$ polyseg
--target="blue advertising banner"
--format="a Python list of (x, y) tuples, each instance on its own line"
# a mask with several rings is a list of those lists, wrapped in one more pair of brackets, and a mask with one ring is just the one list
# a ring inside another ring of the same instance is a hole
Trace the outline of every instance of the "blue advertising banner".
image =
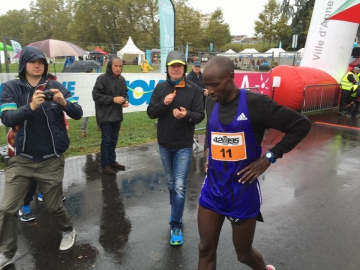
[(151, 51), (150, 50), (146, 50), (146, 60), (147, 60), (149, 65), (152, 65)]
[(160, 46), (161, 54), (160, 52), (161, 64), (161, 72), (166, 73), (166, 60), (167, 56), (170, 51), (174, 50), (174, 45), (175, 23), (175, 13), (173, 3), (169, 0), (158, 0), (159, 9), (160, 27)]

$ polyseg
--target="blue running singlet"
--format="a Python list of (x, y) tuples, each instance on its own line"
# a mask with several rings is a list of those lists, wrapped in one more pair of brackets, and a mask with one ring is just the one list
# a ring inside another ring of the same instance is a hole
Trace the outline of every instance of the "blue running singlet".
[(225, 216), (242, 219), (247, 219), (257, 217), (260, 211), (261, 199), (261, 192), (259, 183), (257, 178), (252, 184), (247, 183), (243, 184), (238, 182), (241, 176), (236, 175), (239, 171), (257, 159), (261, 156), (261, 146), (257, 143), (253, 133), (248, 111), (246, 95), (246, 90), (240, 89), (239, 102), (236, 115), (230, 124), (224, 125), (220, 124), (218, 112), (219, 103), (216, 103), (210, 117), (208, 124), (208, 143), (209, 147), (208, 158), (208, 171), (204, 181), (199, 200), (199, 204), (204, 207)]

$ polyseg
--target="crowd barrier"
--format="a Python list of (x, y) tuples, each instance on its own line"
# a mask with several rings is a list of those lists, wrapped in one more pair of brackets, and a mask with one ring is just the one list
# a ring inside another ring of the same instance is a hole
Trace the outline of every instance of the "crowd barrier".
[(303, 114), (320, 111), (334, 109), (338, 108), (340, 103), (341, 91), (341, 84), (317, 84), (315, 85), (308, 85), (304, 87), (303, 92), (303, 104), (301, 112)]

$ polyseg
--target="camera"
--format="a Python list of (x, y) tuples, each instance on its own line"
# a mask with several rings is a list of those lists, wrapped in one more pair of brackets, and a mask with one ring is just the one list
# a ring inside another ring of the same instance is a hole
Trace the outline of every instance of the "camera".
[(45, 96), (45, 101), (52, 101), (53, 99), (53, 95), (54, 95), (52, 91), (50, 90), (44, 90), (43, 93)]

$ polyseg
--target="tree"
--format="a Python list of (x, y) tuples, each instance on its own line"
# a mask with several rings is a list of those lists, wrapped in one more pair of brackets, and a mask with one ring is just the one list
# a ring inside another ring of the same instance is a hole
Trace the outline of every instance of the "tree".
[(290, 29), (287, 23), (287, 19), (285, 15), (281, 13), (281, 8), (279, 4), (274, 0), (270, 0), (264, 7), (264, 11), (259, 14), (258, 18), (255, 22), (255, 36), (267, 40), (269, 47), (272, 42), (277, 42), (289, 35), (290, 31), (288, 30)]
[(37, 3), (31, 2), (30, 7), (30, 22), (24, 26), (25, 33), (25, 37), (34, 41), (47, 39), (54, 38), (52, 39), (68, 40), (68, 29), (70, 25), (72, 18), (71, 12), (71, 8), (72, 0), (37, 0)]
[(224, 22), (222, 10), (218, 7), (213, 13), (209, 22), (209, 24), (207, 28), (206, 27), (204, 31), (203, 42), (202, 46), (208, 47), (210, 43), (213, 43), (214, 49), (216, 48), (219, 49), (223, 46), (231, 41), (230, 29), (228, 24)]
[(196, 47), (201, 46), (201, 42), (202, 30), (200, 26), (200, 22), (201, 14), (197, 11), (191, 8), (186, 5), (186, 1), (176, 1), (175, 4), (175, 43), (176, 41), (175, 47), (180, 46), (184, 48), (187, 43), (191, 43), (191, 46)]
[[(304, 0), (300, 3), (299, 1), (296, 11), (293, 15), (292, 20), (290, 27), (291, 30), (290, 30), (292, 34), (297, 34), (298, 36), (297, 48), (301, 48), (305, 46), (306, 40), (308, 34), (308, 30), (310, 25), (312, 14), (315, 2), (315, 0)], [(283, 40), (284, 49), (285, 48), (291, 48), (292, 42), (292, 35), (290, 35), (290, 36)]]
[(25, 9), (21, 9), (23, 10), (12, 10), (1, 16), (0, 17), (0, 24), (1, 34), (4, 34), (8, 40), (13, 39), (19, 42), (20, 44), (25, 45), (30, 44), (31, 40), (30, 41), (24, 38), (24, 26), (28, 24), (29, 24), (30, 18), (30, 12)]

